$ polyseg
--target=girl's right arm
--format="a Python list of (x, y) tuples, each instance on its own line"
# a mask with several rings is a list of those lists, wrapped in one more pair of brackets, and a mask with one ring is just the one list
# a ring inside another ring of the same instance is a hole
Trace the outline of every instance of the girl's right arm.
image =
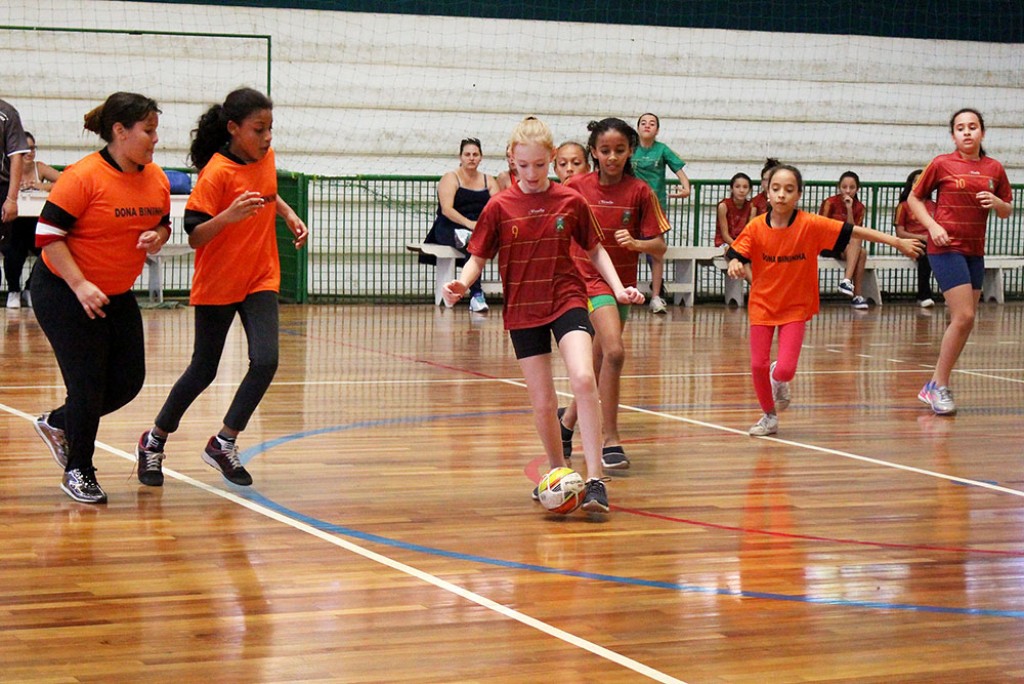
[(717, 226), (719, 234), (726, 245), (732, 245), (733, 240), (729, 233), (729, 230), (727, 214), (727, 207), (720, 203), (717, 208)]
[(98, 316), (102, 318), (106, 317), (102, 307), (109, 303), (108, 297), (94, 284), (86, 279), (83, 274), (64, 240), (58, 240), (45, 245), (42, 249), (54, 269), (58, 272), (75, 294), (90, 319), (94, 319)]
[(862, 226), (853, 226), (852, 237), (888, 245), (895, 248), (906, 256), (916, 260), (924, 251), (924, 245), (919, 239), (913, 238), (903, 238)]
[(216, 237), (226, 226), (252, 216), (263, 207), (264, 202), (259, 192), (248, 191), (241, 194), (225, 209), (212, 218), (196, 226), (188, 236), (189, 245), (195, 249), (208, 243)]
[(445, 284), (442, 288), (442, 296), (447, 306), (452, 308), (467, 293), (469, 286), (479, 278), (486, 262), (484, 258), (472, 254), (461, 270), (458, 279)]
[(438, 197), (442, 214), (453, 222), (470, 230), (474, 229), (477, 222), (469, 219), (454, 209), (454, 201), (456, 193), (458, 189), (458, 180), (454, 172), (448, 172), (443, 176), (438, 185)]

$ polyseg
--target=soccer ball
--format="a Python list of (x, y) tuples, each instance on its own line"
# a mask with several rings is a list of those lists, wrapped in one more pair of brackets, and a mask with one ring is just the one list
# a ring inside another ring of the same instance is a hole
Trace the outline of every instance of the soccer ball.
[(585, 492), (585, 484), (582, 478), (578, 473), (567, 467), (556, 467), (543, 476), (538, 485), (538, 497), (541, 504), (549, 511), (560, 514), (569, 514), (582, 504)]

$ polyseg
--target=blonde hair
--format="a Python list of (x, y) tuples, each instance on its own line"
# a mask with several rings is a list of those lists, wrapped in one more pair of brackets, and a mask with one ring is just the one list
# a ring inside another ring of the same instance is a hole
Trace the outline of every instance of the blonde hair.
[(552, 132), (546, 124), (535, 117), (531, 116), (522, 120), (513, 130), (508, 143), (510, 151), (516, 144), (539, 144), (554, 152), (555, 148)]

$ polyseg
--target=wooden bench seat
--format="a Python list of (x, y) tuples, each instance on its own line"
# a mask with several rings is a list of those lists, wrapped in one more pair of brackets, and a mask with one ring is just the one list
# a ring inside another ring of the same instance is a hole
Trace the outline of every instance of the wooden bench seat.
[[(410, 252), (432, 256), (436, 259), (435, 284), (435, 305), (443, 304), (443, 286), (456, 278), (456, 261), (465, 257), (461, 252), (453, 247), (438, 244), (409, 242), (405, 246), (406, 250)], [(482, 287), (485, 294), (498, 295), (502, 293), (501, 282), (483, 281)]]

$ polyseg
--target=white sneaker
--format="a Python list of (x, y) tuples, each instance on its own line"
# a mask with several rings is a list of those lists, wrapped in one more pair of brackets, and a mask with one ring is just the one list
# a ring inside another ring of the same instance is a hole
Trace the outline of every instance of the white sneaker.
[(650, 303), (651, 312), (657, 314), (662, 313), (666, 313), (667, 309), (666, 301), (661, 296), (652, 296)]
[(484, 295), (481, 293), (471, 297), (469, 304), (470, 311), (474, 313), (480, 313), (488, 311), (489, 308), (486, 302)]
[(851, 301), (851, 306), (855, 309), (861, 310), (865, 310), (869, 309), (869, 305), (867, 300), (862, 296), (853, 296), (853, 298)]
[(772, 362), (770, 366), (770, 378), (776, 411), (785, 410), (790, 405), (791, 397), (790, 387), (788, 382), (779, 382), (774, 379), (774, 372), (777, 362)]
[(778, 430), (778, 419), (776, 414), (763, 414), (762, 418), (747, 431), (750, 436), (766, 436), (776, 434)]
[(934, 306), (934, 300), (930, 298), (927, 298), (918, 302), (918, 303), (921, 308), (930, 308)]
[(844, 278), (840, 283), (838, 287), (838, 291), (843, 294), (849, 297), (853, 297), (855, 292), (854, 285), (850, 279)]
[(21, 309), (21, 296), (19, 292), (9, 292), (7, 297), (6, 306), (7, 309)]

